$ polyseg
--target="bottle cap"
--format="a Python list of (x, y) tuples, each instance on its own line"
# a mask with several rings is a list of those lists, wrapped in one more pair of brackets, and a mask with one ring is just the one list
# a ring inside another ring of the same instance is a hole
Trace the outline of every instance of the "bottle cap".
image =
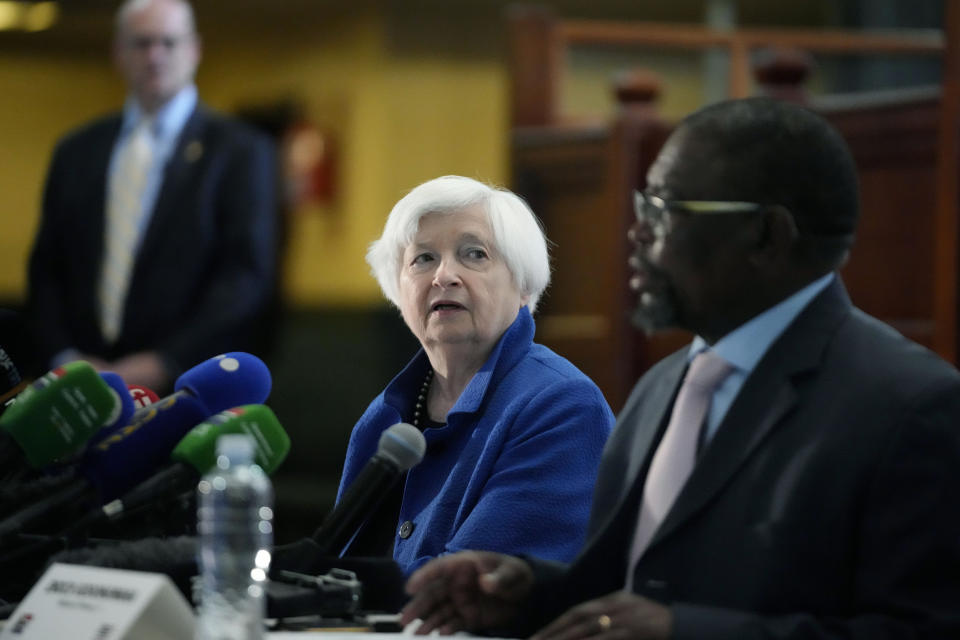
[(223, 434), (217, 440), (217, 453), (218, 457), (223, 456), (227, 458), (231, 466), (238, 465), (243, 465), (252, 463), (254, 459), (255, 448), (253, 439), (247, 434)]

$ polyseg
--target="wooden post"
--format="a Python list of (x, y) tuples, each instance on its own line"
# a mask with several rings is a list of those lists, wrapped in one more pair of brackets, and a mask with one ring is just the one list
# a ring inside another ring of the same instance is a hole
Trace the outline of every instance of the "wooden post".
[(943, 60), (943, 75), (939, 125), (936, 188), (937, 209), (935, 223), (935, 255), (934, 348), (938, 354), (955, 365), (958, 361), (957, 341), (958, 319), (958, 244), (960, 240), (960, 226), (958, 222), (958, 180), (960, 173), (958, 134), (960, 127), (960, 0), (946, 0), (944, 23), (946, 45)]
[(563, 47), (559, 41), (556, 18), (549, 9), (540, 6), (516, 5), (508, 8), (509, 65), (511, 85), (511, 121), (513, 127), (547, 125), (556, 122)]
[(749, 56), (750, 51), (747, 44), (741, 36), (733, 35), (730, 42), (730, 66), (729, 89), (729, 97), (735, 99), (748, 97), (751, 93), (751, 72)]

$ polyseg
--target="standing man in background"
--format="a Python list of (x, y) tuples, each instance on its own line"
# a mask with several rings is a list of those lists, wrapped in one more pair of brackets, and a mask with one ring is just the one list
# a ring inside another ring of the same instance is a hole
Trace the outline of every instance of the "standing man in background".
[(42, 218), (29, 264), (28, 307), (42, 370), (77, 358), (118, 373), (128, 382), (166, 392), (180, 372), (202, 360), (225, 351), (249, 348), (275, 283), (275, 159), (269, 140), (244, 125), (212, 112), (199, 103), (194, 78), (201, 52), (191, 6), (184, 0), (126, 0), (116, 14), (114, 60), (129, 89), (123, 111), (97, 120), (67, 135), (56, 147), (45, 185)]

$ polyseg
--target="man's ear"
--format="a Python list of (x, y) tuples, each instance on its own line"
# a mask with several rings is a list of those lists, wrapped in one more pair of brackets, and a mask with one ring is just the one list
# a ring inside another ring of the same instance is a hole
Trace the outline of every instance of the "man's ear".
[(764, 266), (785, 258), (790, 255), (799, 236), (799, 232), (792, 214), (785, 208), (781, 206), (772, 206), (764, 211), (762, 215), (757, 216), (756, 227), (756, 241), (751, 259), (757, 266)]

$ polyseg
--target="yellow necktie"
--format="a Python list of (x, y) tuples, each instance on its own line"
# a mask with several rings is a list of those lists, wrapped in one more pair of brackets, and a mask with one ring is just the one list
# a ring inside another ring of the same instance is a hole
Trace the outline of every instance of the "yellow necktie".
[(151, 135), (152, 120), (144, 118), (136, 126), (118, 151), (114, 170), (110, 178), (104, 234), (104, 252), (98, 292), (100, 307), (100, 327), (103, 336), (108, 343), (113, 344), (119, 335), (138, 241), (138, 227), (142, 212), (142, 196), (153, 157), (153, 143)]

